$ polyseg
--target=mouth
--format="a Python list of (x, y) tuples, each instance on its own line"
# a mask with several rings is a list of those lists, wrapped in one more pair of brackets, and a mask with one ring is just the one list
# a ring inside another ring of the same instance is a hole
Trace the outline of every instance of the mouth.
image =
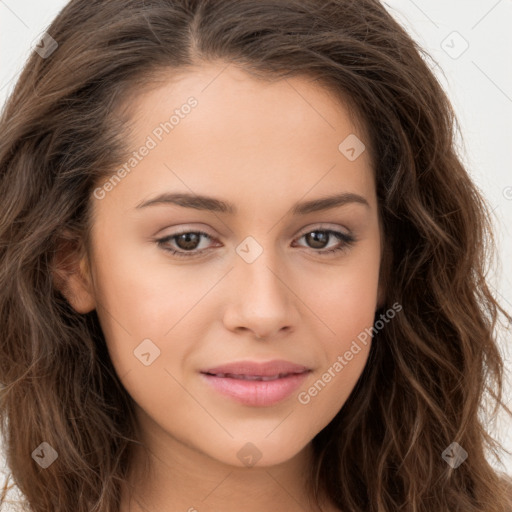
[(256, 381), (271, 381), (287, 377), (291, 375), (299, 375), (304, 372), (292, 373), (282, 373), (275, 375), (270, 376), (256, 375), (235, 374), (229, 373), (210, 373), (208, 372), (204, 374), (215, 377), (224, 378), (229, 378), (241, 380)]
[(277, 404), (292, 394), (304, 381), (312, 370), (302, 365), (295, 364), (280, 360), (266, 363), (261, 363), (245, 361), (232, 363), (214, 368), (204, 370), (200, 372), (203, 379), (213, 390), (227, 398), (247, 406), (266, 407)]

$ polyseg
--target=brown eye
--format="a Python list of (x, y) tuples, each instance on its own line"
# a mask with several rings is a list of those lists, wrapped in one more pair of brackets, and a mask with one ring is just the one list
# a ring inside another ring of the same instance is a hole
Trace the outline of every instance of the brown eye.
[[(308, 247), (316, 253), (320, 255), (328, 255), (348, 250), (356, 241), (355, 236), (328, 229), (317, 229), (306, 233), (300, 237), (305, 239)], [(184, 232), (172, 234), (156, 241), (158, 245), (168, 252), (175, 256), (192, 258), (190, 257), (199, 256), (210, 249), (210, 247), (198, 249), (202, 236), (211, 241), (214, 240), (209, 234), (201, 231), (184, 231)], [(331, 240), (338, 240), (338, 243), (331, 248), (326, 248)]]
[(184, 233), (179, 235), (175, 235), (174, 237), (176, 245), (181, 249), (187, 251), (196, 249), (198, 244), (199, 244), (201, 235), (195, 232)]
[(208, 240), (212, 240), (212, 237), (207, 233), (200, 231), (184, 231), (186, 232), (176, 233), (157, 240), (157, 244), (165, 250), (176, 256), (192, 257), (200, 254), (208, 250), (208, 248), (204, 248), (198, 249), (202, 236)]
[[(299, 239), (304, 238), (308, 248), (317, 250), (315, 252), (321, 255), (326, 255), (348, 250), (356, 241), (356, 238), (352, 235), (328, 229), (319, 229), (310, 231), (301, 236)], [(338, 240), (338, 244), (327, 249), (329, 241), (333, 239)]]
[(313, 231), (305, 235), (304, 235), (306, 239), (308, 244), (313, 248), (320, 249), (324, 248), (328, 241), (331, 235), (325, 231)]

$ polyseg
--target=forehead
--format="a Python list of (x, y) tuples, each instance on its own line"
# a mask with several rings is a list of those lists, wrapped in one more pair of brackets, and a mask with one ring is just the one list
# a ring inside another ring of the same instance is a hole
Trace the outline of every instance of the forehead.
[(333, 192), (333, 188), (344, 186), (354, 192), (369, 193), (373, 185), (373, 174), (369, 151), (364, 150), (355, 160), (347, 159), (345, 140), (369, 147), (368, 141), (345, 104), (330, 91), (308, 77), (296, 77), (272, 82), (259, 80), (232, 65), (212, 65), (175, 74), (170, 70), (149, 87), (133, 93), (125, 107), (129, 119), (126, 142), (129, 148), (126, 159), (144, 146), (151, 146), (151, 150), (133, 166), (122, 185), (133, 204), (152, 193), (171, 188), (220, 196), (226, 184), (238, 192), (240, 197), (260, 194), (262, 198), (296, 196), (295, 200), (314, 189), (321, 194)]
[(208, 121), (215, 123), (222, 121), (210, 135), (214, 136), (218, 130), (227, 131), (230, 127), (236, 130), (246, 126), (248, 134), (251, 125), (256, 130), (263, 125), (268, 129), (271, 123), (276, 130), (293, 128), (296, 134), (310, 135), (313, 130), (337, 132), (341, 129), (350, 129), (352, 134), (356, 132), (366, 139), (364, 122), (355, 112), (345, 95), (335, 91), (332, 86), (327, 87), (316, 79), (308, 76), (296, 76), (284, 79), (256, 79), (253, 75), (234, 65), (221, 62), (213, 62), (202, 66), (176, 70), (158, 70), (146, 85), (133, 88), (118, 109), (135, 125), (135, 135), (142, 135), (151, 131), (155, 120), (164, 118), (168, 120), (173, 113), (180, 110), (188, 98), (195, 97), (200, 108), (194, 108), (195, 128), (199, 130), (200, 122), (207, 128)]

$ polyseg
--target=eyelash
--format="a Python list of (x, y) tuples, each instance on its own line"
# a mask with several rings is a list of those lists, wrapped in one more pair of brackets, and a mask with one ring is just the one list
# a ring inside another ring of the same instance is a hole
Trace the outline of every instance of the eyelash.
[[(324, 256), (331, 255), (335, 253), (341, 253), (347, 251), (357, 241), (355, 237), (341, 232), (329, 229), (313, 229), (301, 235), (299, 239), (310, 233), (315, 232), (327, 233), (334, 236), (343, 243), (339, 246), (333, 249), (323, 250), (316, 250), (312, 249), (314, 253)], [(198, 230), (185, 230), (163, 238), (156, 240), (157, 245), (174, 256), (186, 258), (192, 258), (208, 251), (210, 249), (205, 249), (193, 252), (191, 251), (175, 250), (165, 246), (164, 244), (184, 234), (197, 234), (205, 236), (210, 239), (214, 238), (205, 232)]]

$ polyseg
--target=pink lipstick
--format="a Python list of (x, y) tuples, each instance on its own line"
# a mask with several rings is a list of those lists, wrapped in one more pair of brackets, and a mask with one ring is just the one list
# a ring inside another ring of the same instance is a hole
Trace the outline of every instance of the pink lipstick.
[(305, 380), (311, 369), (305, 366), (282, 360), (275, 360), (267, 362), (239, 361), (201, 370), (201, 374), (205, 381), (217, 391), (245, 405), (262, 407), (274, 405), (292, 394)]

